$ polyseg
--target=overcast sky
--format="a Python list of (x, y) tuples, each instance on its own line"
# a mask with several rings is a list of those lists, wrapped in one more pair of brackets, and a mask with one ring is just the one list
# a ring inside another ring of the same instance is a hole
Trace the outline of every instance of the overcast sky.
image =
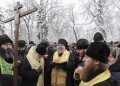
[(8, 4), (12, 3), (12, 2), (16, 0), (0, 0), (0, 7), (5, 8), (6, 8)]
[[(2, 7), (2, 8), (8, 8), (9, 7), (9, 4), (15, 4), (16, 3), (16, 1), (20, 1), (20, 0), (0, 0), (0, 7)], [(81, 0), (61, 0), (65, 5), (68, 5), (69, 3), (75, 3), (76, 5), (80, 5), (81, 3), (77, 1), (81, 1)], [(80, 12), (81, 10), (79, 8), (76, 8), (77, 11)], [(82, 18), (80, 18), (80, 21), (82, 20), (82, 21), (85, 20), (83, 19), (84, 17), (82, 16)], [(82, 0), (82, 1), (87, 2), (88, 0)], [(40, 0), (36, 0), (36, 1), (40, 1)], [(91, 25), (91, 26), (93, 26)], [(80, 16), (81, 17), (81, 16)], [(111, 38), (110, 38), (111, 39)], [(117, 39), (118, 39), (118, 38)]]
[[(7, 5), (12, 3), (13, 5), (13, 1), (15, 3), (17, 1), (21, 1), (19, 0), (0, 0), (0, 7), (7, 8), (5, 7), (9, 7)], [(71, 3), (77, 3), (78, 0), (61, 0), (62, 2), (66, 4)], [(40, 0), (35, 0), (38, 1)]]

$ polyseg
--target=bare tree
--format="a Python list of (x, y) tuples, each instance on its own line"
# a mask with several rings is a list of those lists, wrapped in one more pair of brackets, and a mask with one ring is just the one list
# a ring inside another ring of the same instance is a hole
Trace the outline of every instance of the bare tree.
[(1, 34), (4, 34), (4, 27), (3, 20), (4, 18), (2, 10), (1, 12), (1, 7), (0, 9), (0, 28)]
[[(21, 24), (22, 27), (21, 28), (24, 27), (23, 31), (24, 30), (23, 32), (20, 28), (20, 33), (19, 35), (20, 39), (23, 39), (27, 41), (28, 43), (31, 39), (31, 35), (30, 37), (32, 30), (31, 32), (29, 31), (33, 28), (30, 27), (33, 27), (33, 23), (35, 19), (35, 13), (33, 14), (31, 14), (21, 18), (21, 22), (22, 26)], [(34, 6), (35, 4), (36, 6), (36, 2), (33, 0), (23, 0), (25, 1), (21, 1), (23, 6), (25, 6), (20, 10), (23, 11), (28, 10)], [(8, 8), (6, 9), (4, 9), (6, 14), (6, 18), (8, 15), (14, 15), (15, 14), (14, 11), (14, 4), (9, 4), (8, 3)], [(14, 30), (13, 23), (15, 23), (11, 21), (9, 24), (11, 29), (11, 35), (13, 40), (14, 34), (13, 28)], [(28, 40), (24, 39), (27, 37), (28, 37)], [(14, 3), (14, 1), (12, 2)], [(25, 33), (26, 32), (28, 33)]]
[(70, 5), (69, 14), (70, 21), (72, 30), (73, 30), (75, 37), (77, 43), (78, 38), (77, 38), (76, 25), (76, 18), (77, 20), (76, 16), (77, 17), (74, 11), (74, 5), (72, 5), (74, 4)]
[[(30, 31), (34, 28), (32, 28), (33, 26), (33, 22), (34, 22), (36, 18), (35, 17), (35, 13), (28, 15), (24, 17), (23, 16), (23, 20), (25, 24), (27, 31), (27, 35), (26, 35), (28, 38), (28, 43), (31, 39), (31, 35), (32, 31)], [(36, 6), (37, 6), (36, 1), (34, 0), (23, 0), (23, 5), (25, 6), (24, 9), (25, 10), (21, 9), (23, 10), (21, 11), (28, 10), (33, 7)]]
[(52, 23), (53, 25), (53, 21), (58, 14), (62, 12), (63, 9), (61, 7), (58, 2), (60, 0), (47, 0), (43, 1), (45, 0), (40, 0), (40, 3), (38, 12), (37, 16), (38, 20), (37, 18), (38, 22), (37, 20), (37, 26), (39, 33), (38, 32), (39, 36), (39, 37), (42, 41), (42, 39), (47, 39), (48, 34), (49, 35), (48, 31), (49, 31), (51, 27), (52, 30), (51, 26), (53, 26)]
[[(3, 9), (4, 11), (5, 18), (7, 18), (11, 16), (11, 17), (15, 14), (14, 9), (14, 4), (10, 4), (6, 5), (9, 6), (5, 9)], [(8, 31), (9, 29), (8, 27), (10, 27), (10, 34), (12, 40), (14, 40), (14, 21), (12, 21), (8, 23), (9, 26), (7, 26), (7, 29)]]
[(88, 21), (89, 20), (91, 25), (93, 22), (95, 24), (95, 28), (102, 32), (105, 37), (106, 37), (107, 33), (111, 31), (111, 28), (107, 26), (112, 25), (111, 22), (112, 21), (110, 17), (111, 17), (109, 10), (109, 6), (110, 4), (108, 3), (111, 3), (107, 0), (91, 0), (85, 3), (84, 0), (83, 2), (82, 0), (84, 12), (85, 13), (88, 20), (85, 21)]
[(52, 28), (54, 33), (58, 40), (61, 36), (64, 28), (65, 30), (64, 26), (63, 28), (64, 22), (62, 17), (64, 16), (58, 16), (57, 15), (56, 20), (53, 21)]

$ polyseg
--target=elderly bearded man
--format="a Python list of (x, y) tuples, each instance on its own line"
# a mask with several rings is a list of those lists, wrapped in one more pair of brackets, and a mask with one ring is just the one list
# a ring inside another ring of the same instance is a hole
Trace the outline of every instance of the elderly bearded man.
[(72, 54), (69, 52), (68, 45), (67, 41), (64, 39), (59, 39), (58, 42), (57, 51), (54, 53), (53, 58), (53, 67), (51, 77), (51, 86), (73, 86), (74, 83), (73, 76), (75, 64), (75, 62)]

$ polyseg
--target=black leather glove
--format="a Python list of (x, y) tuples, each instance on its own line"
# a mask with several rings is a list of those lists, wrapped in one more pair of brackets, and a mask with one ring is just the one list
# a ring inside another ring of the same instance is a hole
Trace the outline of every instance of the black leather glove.
[(55, 67), (55, 63), (53, 62), (52, 61), (50, 65), (53, 69)]
[(40, 67), (36, 70), (39, 75), (42, 73), (42, 68)]

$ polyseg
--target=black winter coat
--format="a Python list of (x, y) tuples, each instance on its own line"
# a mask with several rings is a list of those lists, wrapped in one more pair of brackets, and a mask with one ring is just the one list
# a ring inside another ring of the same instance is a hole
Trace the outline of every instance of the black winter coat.
[(51, 66), (50, 66), (52, 61), (53, 55), (55, 51), (52, 46), (48, 48), (48, 53), (47, 51), (48, 57), (46, 58), (44, 58), (45, 63), (44, 72), (44, 86), (51, 86), (51, 70), (52, 72)]
[(115, 63), (109, 67), (109, 69), (111, 73), (111, 77), (113, 81), (114, 84), (118, 84), (118, 86), (120, 86), (120, 54), (119, 57), (117, 61), (115, 62), (117, 63)]
[(28, 62), (27, 58), (24, 58), (24, 60), (21, 64), (20, 71), (19, 72), (21, 76), (23, 81), (22, 86), (36, 86), (38, 80), (39, 74), (36, 70), (31, 68), (29, 61)]

